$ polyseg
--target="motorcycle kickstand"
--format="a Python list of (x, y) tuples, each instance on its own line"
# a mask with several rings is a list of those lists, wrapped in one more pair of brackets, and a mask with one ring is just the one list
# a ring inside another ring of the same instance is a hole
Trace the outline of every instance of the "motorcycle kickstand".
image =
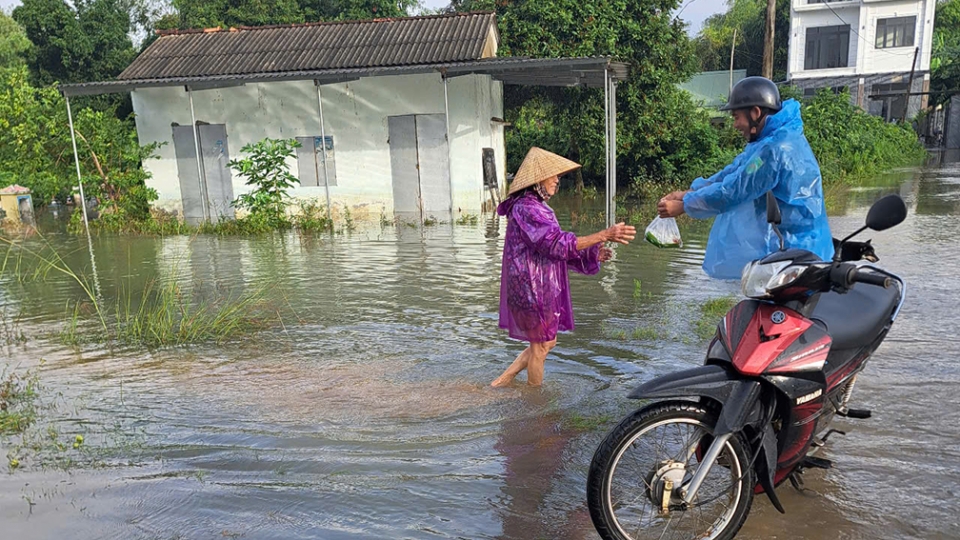
[(805, 491), (804, 483), (802, 477), (803, 471), (799, 468), (792, 472), (788, 477), (788, 479), (793, 487), (799, 492), (802, 493)]

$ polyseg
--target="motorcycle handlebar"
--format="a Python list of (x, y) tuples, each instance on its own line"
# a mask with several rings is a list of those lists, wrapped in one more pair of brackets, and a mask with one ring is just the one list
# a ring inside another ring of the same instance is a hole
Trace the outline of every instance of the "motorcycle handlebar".
[(884, 275), (872, 272), (857, 272), (854, 276), (854, 282), (862, 283), (889, 288), (892, 284), (892, 279)]
[(855, 283), (863, 283), (888, 288), (893, 284), (892, 279), (881, 274), (868, 271), (862, 273), (857, 265), (849, 263), (840, 263), (833, 266), (830, 270), (830, 278), (833, 283), (848, 290)]

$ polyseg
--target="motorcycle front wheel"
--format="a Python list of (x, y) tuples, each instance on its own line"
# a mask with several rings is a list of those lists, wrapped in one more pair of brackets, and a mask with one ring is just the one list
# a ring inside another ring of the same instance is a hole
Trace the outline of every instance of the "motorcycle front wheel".
[(754, 473), (749, 464), (748, 445), (742, 433), (738, 433), (726, 442), (691, 504), (683, 504), (682, 493), (700, 466), (699, 459), (709, 447), (717, 414), (699, 404), (687, 401), (655, 403), (628, 416), (610, 432), (595, 452), (589, 471), (587, 487), (588, 507), (595, 527), (603, 540), (686, 539), (725, 540), (732, 539), (745, 521), (752, 503), (754, 490)]

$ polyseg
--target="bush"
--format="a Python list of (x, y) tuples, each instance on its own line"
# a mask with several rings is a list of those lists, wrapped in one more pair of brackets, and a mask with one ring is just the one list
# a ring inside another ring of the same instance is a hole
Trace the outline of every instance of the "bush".
[(926, 154), (912, 129), (906, 125), (888, 123), (880, 118), (866, 113), (851, 103), (849, 94), (846, 90), (836, 94), (828, 89), (822, 89), (811, 99), (806, 101), (802, 109), (806, 136), (819, 162), (825, 183), (838, 182), (855, 183), (895, 167), (917, 164)]
[(295, 149), (301, 145), (295, 140), (280, 140), (267, 138), (261, 141), (244, 146), (240, 151), (249, 157), (232, 161), (228, 164), (246, 179), (246, 185), (254, 187), (249, 193), (242, 194), (232, 203), (235, 207), (249, 212), (248, 220), (256, 224), (257, 229), (262, 226), (273, 229), (288, 229), (291, 225), (286, 215), (286, 207), (288, 203), (288, 190), (299, 183), (298, 179), (290, 173), (287, 160), (295, 157)]

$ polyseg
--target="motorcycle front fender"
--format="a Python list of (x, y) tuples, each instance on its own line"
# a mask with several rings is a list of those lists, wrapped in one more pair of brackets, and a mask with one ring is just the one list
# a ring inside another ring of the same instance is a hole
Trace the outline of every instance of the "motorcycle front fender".
[[(707, 398), (720, 405), (720, 415), (714, 430), (714, 436), (741, 431), (745, 426), (757, 424), (762, 416), (761, 385), (758, 381), (747, 379), (719, 365), (708, 365), (670, 374), (648, 382), (634, 389), (628, 396), (633, 399), (654, 399), (696, 397)], [(761, 460), (755, 464), (759, 482), (777, 510), (783, 514), (784, 510), (774, 490), (774, 476), (777, 460), (777, 442), (772, 428), (769, 424), (759, 427), (762, 437), (760, 442)]]
[(645, 383), (632, 391), (627, 397), (634, 399), (652, 399), (694, 397), (705, 397), (720, 404), (720, 415), (713, 435), (717, 436), (738, 431), (760, 418), (759, 398), (761, 393), (761, 384), (754, 380), (745, 379), (723, 367), (715, 365), (707, 365), (670, 374)]

